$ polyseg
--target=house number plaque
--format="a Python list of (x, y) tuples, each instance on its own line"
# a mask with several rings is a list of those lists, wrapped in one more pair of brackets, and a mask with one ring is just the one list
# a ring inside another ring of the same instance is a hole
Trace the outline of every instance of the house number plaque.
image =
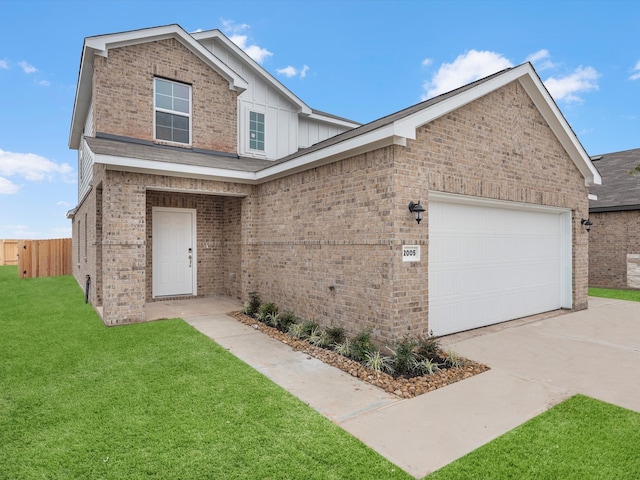
[(420, 245), (404, 245), (402, 248), (402, 262), (420, 262)]

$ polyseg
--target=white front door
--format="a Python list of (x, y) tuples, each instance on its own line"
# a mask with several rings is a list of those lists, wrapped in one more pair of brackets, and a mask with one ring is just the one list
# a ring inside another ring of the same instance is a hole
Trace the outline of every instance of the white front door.
[(196, 215), (195, 210), (187, 209), (168, 208), (154, 207), (152, 223), (153, 244), (152, 248), (153, 268), (153, 297), (163, 296), (192, 295), (196, 294), (194, 289), (196, 273), (195, 266), (195, 221)]

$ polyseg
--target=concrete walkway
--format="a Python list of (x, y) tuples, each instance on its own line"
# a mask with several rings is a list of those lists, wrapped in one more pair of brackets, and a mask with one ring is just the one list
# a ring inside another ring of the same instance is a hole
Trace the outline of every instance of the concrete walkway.
[(442, 342), (445, 347), (491, 367), (490, 371), (413, 399), (403, 400), (351, 377), (226, 316), (226, 312), (239, 309), (241, 305), (227, 298), (154, 303), (147, 306), (147, 319), (180, 317), (238, 357), (339, 425), (411, 475), (420, 478), (490, 441), (576, 393), (581, 393), (640, 412), (640, 303), (590, 298), (588, 310), (567, 314), (533, 317), (447, 337)]

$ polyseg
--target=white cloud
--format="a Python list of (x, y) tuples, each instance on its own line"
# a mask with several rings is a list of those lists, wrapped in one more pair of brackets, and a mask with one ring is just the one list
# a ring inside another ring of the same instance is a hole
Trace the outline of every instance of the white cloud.
[(582, 102), (582, 98), (576, 94), (599, 89), (597, 80), (601, 75), (592, 67), (584, 67), (580, 66), (573, 72), (567, 75), (559, 77), (549, 77), (544, 83), (552, 97), (557, 101), (562, 101), (574, 103), (578, 102)]
[(67, 207), (71, 206), (71, 203), (63, 200), (56, 202), (57, 207), (58, 206)]
[(513, 66), (509, 60), (499, 53), (488, 51), (483, 51), (471, 50), (459, 56), (451, 63), (443, 63), (433, 77), (431, 81), (427, 81), (423, 86), (425, 92), (421, 98), (424, 100), (449, 91), (499, 71)]
[(283, 75), (289, 78), (297, 76), (302, 79), (306, 77), (308, 70), (309, 72), (309, 66), (305, 65), (299, 70), (293, 66), (289, 66), (275, 70), (279, 75)]
[(0, 69), (9, 69), (9, 65), (7, 60), (0, 60)]
[(632, 80), (636, 80), (640, 79), (640, 61), (638, 61), (632, 70), (633, 73), (632, 74), (629, 78)]
[(237, 24), (232, 20), (221, 19), (223, 29), (229, 36), (230, 40), (234, 43), (255, 61), (261, 65), (265, 59), (273, 55), (270, 51), (254, 44), (248, 44), (248, 36), (242, 33), (250, 28), (249, 24)]
[(74, 182), (72, 167), (65, 163), (58, 164), (44, 157), (31, 153), (16, 153), (4, 151), (0, 149), (0, 176), (7, 177), (21, 177), (28, 181), (40, 181), (44, 180), (53, 181), (57, 179), (61, 179), (66, 182)]
[(25, 74), (30, 74), (38, 72), (38, 69), (33, 66), (32, 65), (25, 61), (21, 61), (20, 63), (19, 61), (19, 65), (23, 70)]
[(49, 86), (51, 85), (50, 81), (46, 80), (40, 80), (36, 83), (41, 86)]
[(20, 186), (15, 184), (6, 178), (0, 177), (0, 194), (13, 194), (17, 193), (20, 188)]
[(422, 62), (422, 66), (430, 66), (433, 62), (433, 60), (429, 58), (425, 58)]
[(529, 55), (524, 60), (530, 62), (535, 66), (536, 70), (540, 71), (545, 70), (556, 67), (556, 66), (550, 59), (550, 55), (549, 51), (545, 49), (542, 49)]

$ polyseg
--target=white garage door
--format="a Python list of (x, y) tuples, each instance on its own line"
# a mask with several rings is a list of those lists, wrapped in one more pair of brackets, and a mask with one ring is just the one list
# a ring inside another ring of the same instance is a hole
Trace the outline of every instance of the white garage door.
[(431, 193), (429, 199), (429, 327), (434, 335), (443, 335), (488, 325), (561, 308), (571, 308), (571, 211), (465, 197)]

